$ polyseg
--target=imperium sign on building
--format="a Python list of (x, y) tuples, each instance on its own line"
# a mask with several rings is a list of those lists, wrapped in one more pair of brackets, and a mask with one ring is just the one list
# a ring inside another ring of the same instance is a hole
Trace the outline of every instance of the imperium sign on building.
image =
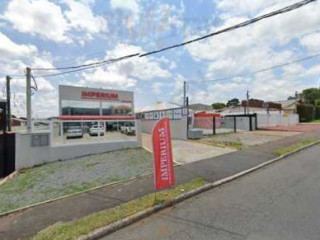
[(61, 85), (59, 87), (59, 102), (60, 116), (65, 116), (98, 115), (102, 116), (115, 115), (133, 115), (134, 111), (134, 96), (133, 92), (125, 91), (90, 88), (78, 87)]

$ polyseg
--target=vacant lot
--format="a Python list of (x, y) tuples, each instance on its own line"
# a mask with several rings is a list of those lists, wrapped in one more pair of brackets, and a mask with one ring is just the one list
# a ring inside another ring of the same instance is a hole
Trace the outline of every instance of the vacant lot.
[(242, 132), (234, 133), (218, 134), (214, 136), (207, 137), (197, 141), (199, 142), (215, 146), (222, 146), (229, 147), (237, 149), (242, 149), (250, 146), (259, 145), (279, 140), (288, 137), (297, 135), (302, 133), (295, 132), (273, 131), (255, 131), (251, 132)]
[(90, 156), (80, 158), (66, 161), (53, 163), (30, 169), (24, 170), (12, 179), (0, 186), (0, 213), (51, 199), (60, 197), (90, 189), (96, 187), (139, 176), (152, 172), (153, 165), (152, 160), (152, 155), (148, 152), (142, 149), (130, 149), (125, 150)]

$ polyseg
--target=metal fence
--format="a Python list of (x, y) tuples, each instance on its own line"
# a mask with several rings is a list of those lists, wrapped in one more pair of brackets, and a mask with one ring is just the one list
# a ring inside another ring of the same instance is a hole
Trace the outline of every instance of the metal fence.
[(252, 131), (258, 129), (257, 122), (257, 114), (251, 114), (249, 115), (231, 115), (216, 117), (204, 117), (202, 116), (198, 117), (194, 117), (192, 125), (192, 129), (202, 130), (203, 135), (213, 135), (241, 131)]
[(50, 132), (51, 140), (52, 145), (66, 144), (70, 143), (72, 144), (76, 143), (95, 142), (109, 142), (125, 140), (137, 140), (136, 135), (136, 120), (61, 120), (55, 121), (35, 120), (32, 124), (32, 132)]

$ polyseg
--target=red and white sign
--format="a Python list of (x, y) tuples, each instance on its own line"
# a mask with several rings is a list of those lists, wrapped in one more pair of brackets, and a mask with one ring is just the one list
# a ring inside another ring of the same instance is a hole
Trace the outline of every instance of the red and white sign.
[(155, 125), (153, 129), (152, 136), (153, 144), (154, 164), (155, 186), (157, 190), (170, 187), (175, 183), (173, 160), (172, 147), (170, 129), (170, 122), (169, 118), (161, 118)]
[(82, 91), (81, 95), (82, 99), (91, 99), (108, 100), (113, 100), (111, 101), (119, 100), (118, 97), (118, 93), (106, 92), (88, 91)]

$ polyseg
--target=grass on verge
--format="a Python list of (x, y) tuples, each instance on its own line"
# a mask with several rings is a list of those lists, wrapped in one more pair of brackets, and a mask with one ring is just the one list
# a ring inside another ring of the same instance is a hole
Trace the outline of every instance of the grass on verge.
[(281, 148), (275, 151), (274, 154), (278, 156), (281, 156), (296, 150), (300, 148), (316, 142), (320, 140), (318, 139), (307, 139), (309, 140), (304, 140), (300, 142), (297, 144), (286, 147)]
[(320, 123), (320, 119), (316, 119), (316, 120), (311, 121), (314, 123)]
[(173, 199), (183, 193), (197, 188), (204, 185), (207, 182), (203, 179), (199, 178), (192, 181), (174, 188), (153, 194), (147, 195), (114, 208), (101, 211), (77, 220), (73, 222), (69, 222), (65, 223), (61, 222), (55, 224), (43, 230), (29, 240), (73, 240), (83, 235), (85, 235), (98, 228), (105, 226), (141, 211), (156, 205), (167, 201)]

